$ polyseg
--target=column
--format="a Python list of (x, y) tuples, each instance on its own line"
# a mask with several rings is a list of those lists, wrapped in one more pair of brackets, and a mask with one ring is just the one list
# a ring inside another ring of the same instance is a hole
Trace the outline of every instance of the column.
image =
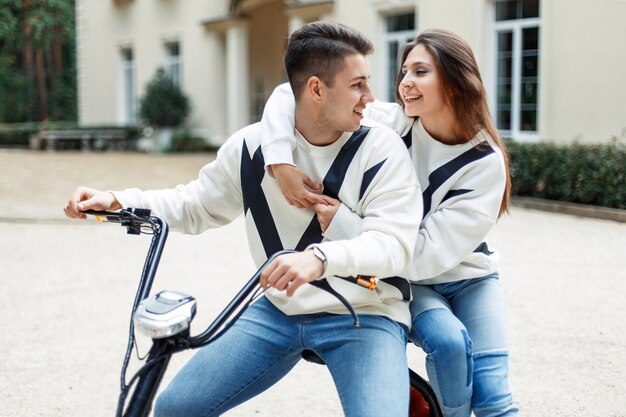
[(248, 41), (248, 29), (245, 22), (234, 22), (231, 26), (226, 29), (226, 77), (227, 83), (226, 88), (227, 132), (227, 136), (229, 136), (249, 123), (250, 105), (249, 80)]

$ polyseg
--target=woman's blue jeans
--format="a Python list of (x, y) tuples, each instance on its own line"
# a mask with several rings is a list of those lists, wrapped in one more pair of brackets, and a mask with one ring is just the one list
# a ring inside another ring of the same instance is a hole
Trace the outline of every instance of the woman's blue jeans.
[(324, 360), (334, 380), (345, 415), (349, 417), (408, 416), (409, 382), (406, 358), (406, 329), (391, 319), (373, 315), (359, 315), (361, 326), (355, 329), (351, 315), (316, 314), (287, 316), (263, 297), (247, 309), (242, 316), (226, 333), (213, 343), (201, 348), (181, 370), (156, 400), (154, 417), (201, 417), (217, 416), (261, 393), (285, 376), (298, 362), (304, 349), (313, 350)]
[(486, 277), (433, 285), (412, 285), (413, 299), (411, 306), (413, 326), (408, 338), (426, 351), (426, 367), (429, 379), (440, 401), (446, 417), (469, 417), (473, 410), (475, 417), (517, 416), (519, 409), (514, 405), (508, 382), (508, 345), (504, 302), (497, 273)]

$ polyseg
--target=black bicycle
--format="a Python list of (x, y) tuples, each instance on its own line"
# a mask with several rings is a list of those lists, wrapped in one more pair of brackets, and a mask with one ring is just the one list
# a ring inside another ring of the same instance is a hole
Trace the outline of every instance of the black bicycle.
[[(281, 251), (270, 257), (249, 280), (224, 309), (203, 332), (195, 336), (190, 335), (189, 327), (196, 313), (196, 300), (191, 296), (175, 291), (162, 291), (152, 296), (150, 294), (160, 259), (168, 234), (168, 226), (164, 219), (151, 215), (150, 210), (130, 208), (115, 212), (89, 210), (84, 213), (96, 216), (99, 221), (118, 223), (127, 229), (128, 234), (137, 235), (146, 234), (152, 236), (138, 286), (132, 309), (128, 342), (121, 372), (120, 389), (116, 417), (148, 417), (156, 394), (172, 355), (183, 350), (199, 348), (212, 342), (229, 329), (250, 304), (263, 293), (260, 283), (260, 273), (268, 263), (279, 255), (293, 251)], [(444, 417), (435, 394), (429, 383), (409, 368), (411, 397), (409, 417)], [(127, 371), (131, 356), (136, 344), (135, 329), (149, 336), (152, 340), (152, 345), (141, 366), (130, 380), (127, 380)], [(323, 364), (322, 360), (312, 351), (304, 351), (303, 358), (308, 361)], [(358, 320), (355, 312), (347, 301), (337, 293), (334, 293), (353, 315), (357, 324)]]

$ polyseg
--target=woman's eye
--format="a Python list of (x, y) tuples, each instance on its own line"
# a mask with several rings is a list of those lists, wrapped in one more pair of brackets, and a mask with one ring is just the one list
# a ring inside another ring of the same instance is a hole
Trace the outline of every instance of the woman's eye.
[(427, 73), (428, 71), (420, 69), (416, 70), (415, 69), (415, 74), (418, 75), (422, 75)]

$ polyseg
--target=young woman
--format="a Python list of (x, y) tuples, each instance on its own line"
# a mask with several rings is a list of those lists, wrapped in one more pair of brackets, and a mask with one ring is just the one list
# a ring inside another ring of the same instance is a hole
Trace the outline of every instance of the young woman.
[[(412, 265), (405, 275), (413, 282), (412, 325), (410, 339), (425, 351), (427, 372), (447, 417), (458, 416), (516, 416), (518, 412), (508, 386), (508, 347), (503, 298), (499, 284), (498, 253), (486, 243), (485, 238), (499, 216), (506, 212), (509, 200), (510, 182), (507, 153), (491, 118), (483, 84), (470, 46), (457, 35), (446, 30), (432, 29), (423, 32), (413, 41), (406, 45), (402, 55), (402, 68), (396, 80), (396, 103), (371, 103), (363, 114), (394, 129), (403, 139), (411, 155), (423, 192), (424, 211)], [(287, 86), (279, 86), (269, 101), (265, 109), (274, 115), (263, 119), (265, 163), (279, 182), (288, 201), (297, 206), (315, 206), (326, 239), (341, 239), (359, 232), (360, 219), (338, 201), (322, 195), (324, 184), (317, 184), (292, 165), (294, 99)]]

